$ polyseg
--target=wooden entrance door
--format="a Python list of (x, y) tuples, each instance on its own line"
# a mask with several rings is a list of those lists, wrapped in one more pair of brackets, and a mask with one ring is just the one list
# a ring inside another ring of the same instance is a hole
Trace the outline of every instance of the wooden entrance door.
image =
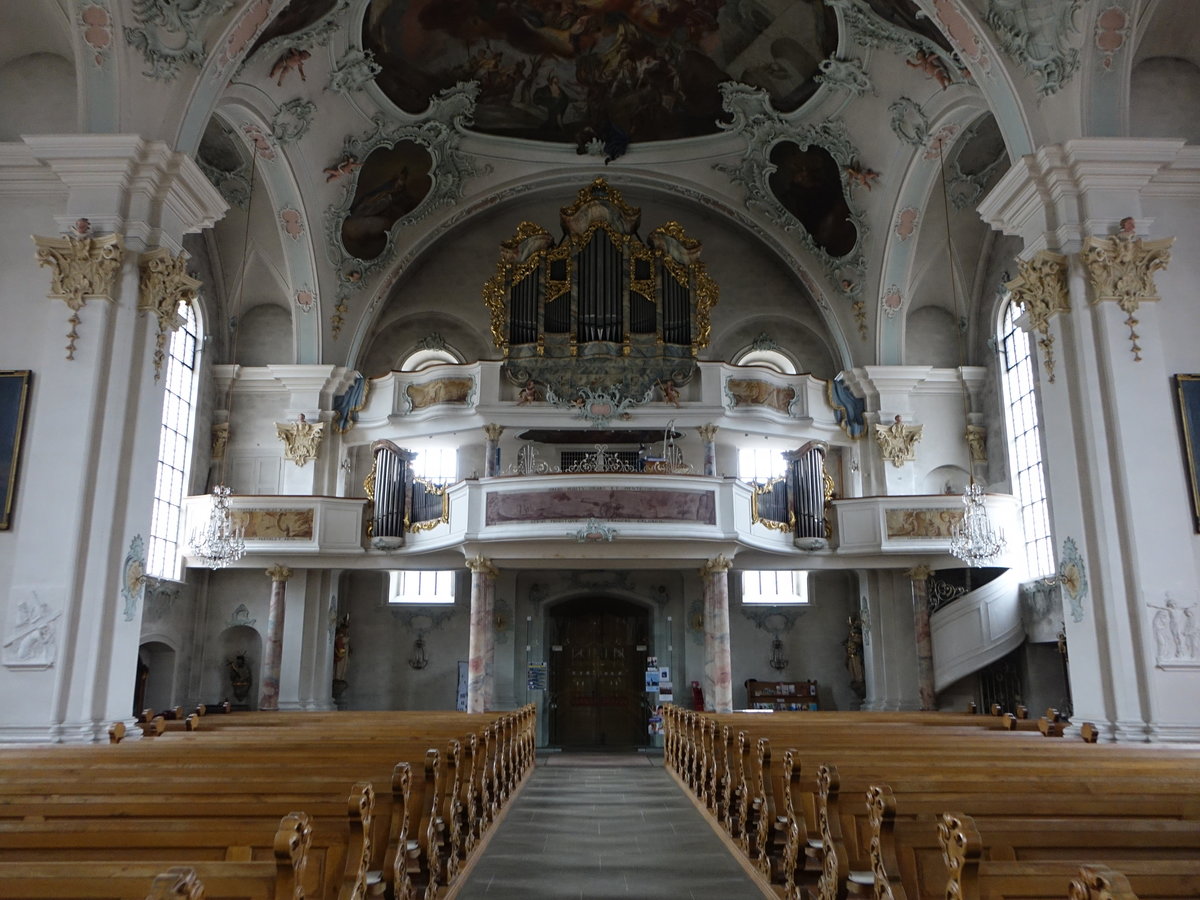
[(551, 743), (566, 747), (632, 747), (646, 744), (647, 714), (644, 671), (647, 655), (648, 611), (626, 601), (602, 598), (583, 598), (556, 606), (550, 615), (551, 655), (551, 687), (556, 703), (551, 722)]

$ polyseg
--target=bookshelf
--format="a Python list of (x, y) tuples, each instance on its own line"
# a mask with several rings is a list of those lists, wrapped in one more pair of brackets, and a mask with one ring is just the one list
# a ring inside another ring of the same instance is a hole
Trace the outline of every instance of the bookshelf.
[(815, 710), (819, 709), (817, 688), (819, 683), (815, 680), (790, 682), (776, 681), (762, 681), (750, 679), (745, 682), (747, 694), (747, 708), (759, 710), (788, 711)]

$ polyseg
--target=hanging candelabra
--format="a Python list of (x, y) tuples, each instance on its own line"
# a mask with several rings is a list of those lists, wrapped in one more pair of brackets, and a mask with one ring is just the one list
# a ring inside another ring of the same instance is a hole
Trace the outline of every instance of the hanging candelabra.
[(413, 646), (413, 656), (408, 660), (408, 664), (415, 670), (420, 670), (426, 667), (429, 662), (425, 649), (425, 644), (423, 636), (418, 636), (415, 640)]
[(190, 540), (190, 552), (197, 560), (213, 569), (225, 567), (240, 559), (245, 553), (244, 524), (235, 519), (229, 504), (230, 488), (223, 484), (217, 484), (211, 492), (212, 503), (207, 520), (203, 526), (193, 530)]
[(784, 655), (784, 646), (782, 640), (777, 637), (773, 639), (771, 647), (771, 655), (769, 659), (769, 665), (777, 671), (782, 671), (787, 668), (789, 661)]
[(1002, 553), (1006, 543), (1003, 531), (993, 526), (986, 510), (982, 488), (972, 479), (964, 490), (963, 501), (965, 509), (961, 520), (951, 527), (950, 553), (974, 567), (986, 565)]

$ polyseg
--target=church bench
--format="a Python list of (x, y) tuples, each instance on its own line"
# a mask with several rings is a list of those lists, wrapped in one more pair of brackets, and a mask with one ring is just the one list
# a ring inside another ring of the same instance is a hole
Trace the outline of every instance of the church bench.
[[(976, 821), (969, 816), (945, 813), (938, 822), (938, 837), (947, 869), (947, 880), (936, 896), (960, 898), (964, 900), (1035, 900), (1039, 898), (1060, 897), (1075, 876), (1078, 859), (1067, 861), (1020, 861), (983, 859), (988, 852), (989, 840), (986, 834), (981, 834)], [(1100, 857), (1127, 880), (1130, 889), (1141, 899), (1162, 898), (1200, 897), (1200, 857), (1192, 856), (1181, 858), (1166, 855), (1149, 857), (1121, 856), (1101, 851)]]
[[(0, 896), (10, 900), (143, 900), (163, 870), (162, 862), (122, 862), (73, 860), (64, 862), (40, 862), (35, 866), (26, 861), (0, 861)], [(259, 861), (214, 861), (193, 863), (190, 869), (204, 884), (206, 897), (246, 900), (293, 900), (304, 889), (303, 878), (308, 866), (312, 835), (311, 824), (304, 814), (289, 814), (280, 821), (272, 846), (274, 859)]]

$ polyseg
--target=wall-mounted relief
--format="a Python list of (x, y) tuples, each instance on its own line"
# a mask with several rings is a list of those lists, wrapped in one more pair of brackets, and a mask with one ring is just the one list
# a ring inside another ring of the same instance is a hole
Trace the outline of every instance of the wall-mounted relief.
[(1085, 565), (1078, 548), (1073, 538), (1067, 537), (1064, 541), (1058, 571), (1058, 578), (1068, 598), (1072, 622), (1081, 623), (1084, 617), (1084, 603), (1088, 595), (1088, 584)]
[(1152, 627), (1156, 652), (1156, 665), (1160, 668), (1200, 668), (1200, 611), (1197, 604), (1181, 607), (1170, 593), (1166, 593), (1161, 604), (1147, 603), (1148, 608), (1155, 611), (1152, 615)]
[(831, 119), (816, 124), (794, 121), (776, 111), (765, 91), (732, 82), (722, 84), (723, 107), (733, 120), (720, 126), (745, 138), (746, 149), (740, 162), (734, 165), (718, 164), (716, 168), (745, 190), (747, 208), (760, 210), (774, 224), (793, 234), (813, 254), (843, 295), (851, 299), (859, 295), (866, 264), (863, 249), (868, 232), (865, 213), (850, 201), (850, 170), (858, 168), (859, 151), (850, 141), (843, 121)]
[(9, 620), (0, 654), (4, 665), (11, 669), (43, 669), (52, 667), (57, 661), (59, 624), (62, 613), (60, 603), (56, 609), (42, 598), (62, 592), (51, 588), (17, 587), (11, 592)]
[(792, 406), (796, 399), (796, 389), (790, 386), (781, 386), (757, 379), (740, 379), (730, 378), (725, 381), (725, 392), (730, 410), (745, 406), (764, 406), (786, 415), (790, 415)]
[(243, 509), (233, 511), (231, 515), (235, 526), (244, 528), (244, 538), (258, 540), (312, 539), (314, 532), (314, 508), (305, 509)]
[(374, 128), (363, 136), (346, 138), (339, 159), (364, 163), (339, 180), (344, 185), (341, 199), (327, 209), (324, 219), (326, 247), (339, 276), (338, 307), (331, 321), (336, 338), (346, 310), (345, 298), (365, 285), (365, 278), (387, 264), (395, 252), (395, 231), (461, 199), (465, 179), (478, 174), (474, 163), (458, 148), (467, 128), (472, 123), (479, 86), (474, 83), (461, 83), (444, 91), (429, 102), (427, 111), (406, 124), (398, 124), (379, 113), (372, 120)]
[(900, 538), (950, 538), (952, 529), (963, 518), (963, 508), (948, 508), (892, 509), (886, 510), (885, 519), (886, 534), (889, 539)]
[(475, 391), (475, 380), (473, 376), (442, 377), (419, 384), (407, 384), (404, 393), (407, 407), (406, 412), (414, 412), (437, 405), (452, 404), (471, 406)]
[(154, 578), (147, 578), (143, 610), (143, 625), (162, 621), (170, 615), (180, 596), (180, 587), (175, 582), (167, 582)]
[(238, 605), (231, 613), (226, 625), (230, 628), (242, 626), (247, 627), (253, 627), (256, 623), (256, 618), (251, 617), (248, 607), (244, 603)]
[(1028, 74), (1038, 79), (1038, 93), (1043, 96), (1055, 93), (1064, 87), (1079, 67), (1079, 50), (1074, 44), (1079, 31), (1075, 21), (1083, 0), (1067, 0), (1063, 2), (1030, 4), (1022, 0), (990, 0), (983, 20), (993, 31), (1001, 48), (1020, 63)]
[(234, 5), (235, 0), (194, 0), (188, 3), (180, 3), (173, 0), (135, 0), (131, 5), (132, 18), (135, 24), (124, 28), (125, 39), (134, 49), (141, 53), (148, 67), (142, 74), (155, 80), (171, 81), (177, 78), (181, 65), (202, 66), (207, 55), (201, 36), (210, 18), (225, 12)]
[(138, 604), (145, 594), (146, 572), (145, 548), (142, 535), (134, 535), (122, 566), (121, 596), (124, 602), (123, 613), (124, 622), (132, 622), (135, 616)]

